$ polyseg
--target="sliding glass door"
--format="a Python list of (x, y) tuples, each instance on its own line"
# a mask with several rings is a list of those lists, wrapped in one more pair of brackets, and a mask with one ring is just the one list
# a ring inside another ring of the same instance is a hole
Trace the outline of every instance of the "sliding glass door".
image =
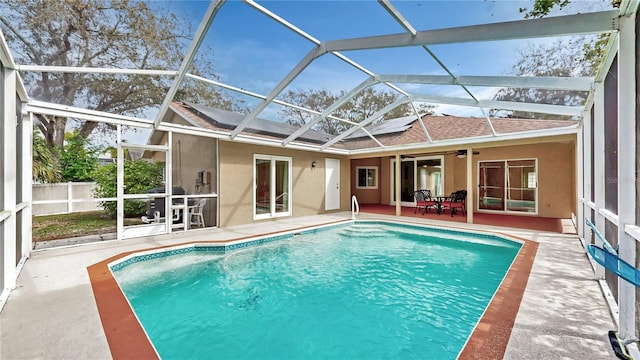
[(254, 219), (258, 219), (291, 215), (290, 195), (291, 193), (291, 158), (265, 155), (254, 155)]
[[(413, 194), (416, 190), (431, 190), (432, 195), (439, 195), (443, 190), (443, 171), (442, 169), (443, 159), (440, 155), (436, 157), (406, 158), (401, 161), (400, 168), (400, 186), (401, 204), (404, 206), (415, 206)], [(395, 204), (396, 200), (395, 195), (395, 185), (396, 181), (395, 172), (395, 168), (396, 164), (395, 160), (391, 160), (391, 203)]]
[(516, 212), (537, 213), (537, 159), (524, 159), (522, 160), (479, 161), (478, 181), (479, 187), (479, 200), (478, 204), (479, 210), (510, 212)]

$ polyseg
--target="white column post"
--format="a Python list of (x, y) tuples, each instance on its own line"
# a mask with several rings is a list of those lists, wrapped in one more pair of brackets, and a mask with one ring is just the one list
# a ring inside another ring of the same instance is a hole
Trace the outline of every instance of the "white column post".
[(172, 191), (173, 187), (172, 176), (172, 158), (171, 154), (172, 150), (172, 131), (168, 131), (167, 141), (165, 155), (165, 172), (166, 170), (165, 179), (165, 190), (166, 194), (165, 201), (165, 212), (166, 232), (169, 233), (172, 231), (173, 219), (173, 211), (172, 206), (173, 202)]
[(396, 154), (395, 159), (396, 166), (395, 171), (395, 185), (394, 189), (396, 202), (396, 216), (401, 216), (401, 200), (402, 202), (401, 195), (401, 159), (400, 154)]
[(466, 209), (467, 213), (467, 223), (473, 223), (473, 212), (475, 207), (474, 203), (473, 170), (473, 148), (467, 148), (466, 174), (467, 174), (466, 179), (467, 196), (465, 200)]
[(580, 161), (582, 164), (582, 173), (578, 172), (578, 177), (583, 179), (583, 183), (582, 192), (580, 196), (584, 200), (581, 206), (582, 212), (578, 218), (579, 224), (579, 234), (585, 241), (585, 246), (587, 244), (584, 218), (588, 216), (585, 214), (591, 214), (591, 209), (587, 204), (594, 201), (591, 195), (591, 190), (593, 187), (591, 176), (593, 169), (591, 161), (592, 157), (591, 147), (592, 147), (591, 135), (593, 131), (591, 121), (592, 113), (590, 109), (585, 114), (583, 118), (582, 147), (577, 149), (582, 155)]
[(117, 240), (123, 240), (124, 224), (124, 201), (123, 197), (124, 193), (124, 150), (122, 140), (122, 127), (119, 123), (117, 126), (117, 193), (117, 209), (116, 213), (117, 221)]
[(16, 204), (17, 199), (16, 194), (17, 169), (16, 158), (17, 154), (16, 149), (16, 127), (17, 123), (16, 110), (16, 89), (17, 73), (15, 70), (4, 68), (2, 84), (3, 86), (3, 109), (0, 121), (3, 127), (3, 139), (0, 151), (3, 169), (1, 185), (3, 194), (2, 199), (3, 203), (1, 209), (11, 211), (11, 215), (4, 221), (2, 237), (4, 246), (2, 249), (3, 262), (4, 284), (3, 292), (15, 288), (16, 280)]
[[(604, 147), (605, 143), (604, 130), (605, 105), (604, 100), (604, 82), (599, 82), (595, 84), (594, 100), (595, 108), (593, 132), (594, 132), (594, 164), (593, 168), (594, 176), (594, 202), (596, 206), (595, 217), (595, 225), (604, 235), (605, 220), (598, 210), (605, 207), (605, 172), (604, 168), (605, 164), (604, 154), (605, 152)], [(600, 279), (604, 279), (605, 275), (604, 268), (600, 265), (596, 265), (595, 276)]]
[(22, 130), (23, 128), (22, 141), (23, 146), (22, 153), (22, 197), (23, 201), (28, 203), (26, 207), (22, 210), (22, 257), (29, 257), (32, 247), (32, 175), (32, 164), (33, 132), (33, 113), (23, 115), (22, 119), (23, 123)]
[(575, 169), (576, 189), (577, 187), (576, 198), (576, 217), (578, 237), (584, 239), (584, 215), (583, 203), (581, 203), (580, 199), (584, 199), (584, 186), (585, 182), (584, 177), (584, 145), (585, 129), (584, 125), (585, 123), (584, 119), (590, 114), (585, 110), (582, 115), (583, 120), (582, 122), (582, 126), (578, 132), (577, 136), (577, 140), (575, 148), (575, 158), (576, 164)]
[[(635, 225), (636, 197), (636, 167), (636, 99), (635, 16), (623, 16), (619, 18), (620, 24), (618, 53), (618, 112), (618, 232), (619, 256), (630, 264), (636, 265), (636, 240), (625, 232), (625, 225)], [(619, 331), (622, 339), (636, 338), (636, 290), (634, 285), (619, 278), (618, 287), (619, 319)]]

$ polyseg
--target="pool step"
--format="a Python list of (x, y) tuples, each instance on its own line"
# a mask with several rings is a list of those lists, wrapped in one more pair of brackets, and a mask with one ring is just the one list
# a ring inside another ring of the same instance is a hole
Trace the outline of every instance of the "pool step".
[(382, 225), (374, 224), (355, 224), (344, 228), (339, 232), (341, 234), (354, 237), (383, 237), (387, 235), (387, 233)]

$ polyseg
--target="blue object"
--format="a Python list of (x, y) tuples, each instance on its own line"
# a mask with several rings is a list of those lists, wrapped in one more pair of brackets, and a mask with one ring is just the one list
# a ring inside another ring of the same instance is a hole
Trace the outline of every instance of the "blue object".
[(585, 222), (592, 230), (598, 238), (602, 241), (604, 249), (613, 254), (617, 254), (617, 251), (614, 249), (591, 221), (585, 218)]
[(588, 251), (595, 261), (607, 269), (623, 279), (631, 283), (637, 287), (640, 287), (640, 270), (639, 270), (625, 261), (621, 259), (615, 254), (594, 245), (590, 244), (588, 246)]

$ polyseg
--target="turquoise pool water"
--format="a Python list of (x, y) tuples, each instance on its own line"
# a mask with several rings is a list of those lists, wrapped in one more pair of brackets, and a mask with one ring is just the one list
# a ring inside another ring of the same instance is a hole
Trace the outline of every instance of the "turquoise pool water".
[(231, 251), (194, 251), (114, 266), (114, 274), (160, 356), (164, 359), (455, 359), (481, 316), (520, 248), (520, 244), (490, 236), (438, 231), (417, 227), (375, 223), (356, 223), (303, 234)]

